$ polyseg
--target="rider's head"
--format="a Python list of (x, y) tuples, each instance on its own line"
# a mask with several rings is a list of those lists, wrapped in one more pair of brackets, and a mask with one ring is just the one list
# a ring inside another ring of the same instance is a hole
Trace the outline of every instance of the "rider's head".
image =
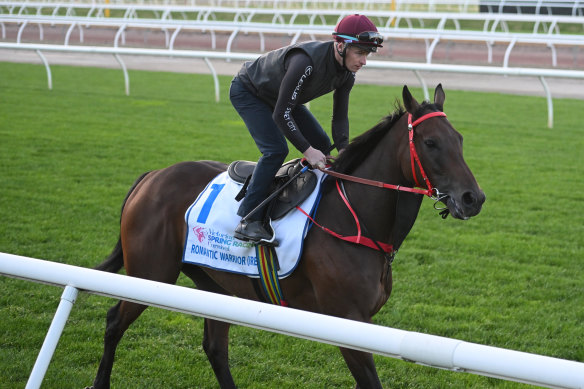
[(355, 46), (368, 52), (376, 52), (378, 47), (382, 47), (383, 37), (378, 31), (373, 22), (364, 15), (354, 14), (352, 15), (348, 15), (338, 22), (333, 33), (333, 36), (336, 41), (344, 43), (342, 53), (339, 49), (339, 54), (343, 57), (345, 56), (347, 47), (351, 46)]

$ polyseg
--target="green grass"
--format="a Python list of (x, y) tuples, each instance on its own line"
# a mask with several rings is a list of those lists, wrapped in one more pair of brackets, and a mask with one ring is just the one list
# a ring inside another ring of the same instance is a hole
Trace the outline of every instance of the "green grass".
[[(580, 119), (582, 100), (555, 99), (555, 129), (545, 128), (547, 114), (545, 98), (446, 90), (445, 112), (465, 138), (465, 158), (488, 196), (482, 214), (468, 221), (442, 220), (425, 199), (417, 222), (394, 262), (394, 289), (390, 300), (373, 321), (381, 325), (584, 362), (584, 283), (584, 238), (582, 152), (584, 144)], [(228, 162), (237, 159), (256, 159), (259, 153), (227, 98), (230, 77), (221, 77), (221, 103), (214, 103), (211, 76), (131, 71), (132, 96), (124, 96), (121, 72), (115, 70), (53, 66), (54, 90), (46, 89), (46, 76), (42, 66), (0, 63), (0, 251), (87, 267), (97, 265), (112, 249), (117, 238), (120, 205), (133, 180), (142, 172), (185, 160), (212, 159)], [(214, 388), (218, 386), (201, 347), (203, 319), (151, 308), (131, 327), (119, 347), (112, 379), (112, 388)], [(232, 372), (240, 388), (350, 388), (354, 384), (337, 348), (242, 327), (232, 327), (230, 342)], [(63, 290), (0, 276), (0, 388), (24, 387)], [(44, 381), (43, 388), (79, 388), (92, 383), (101, 355), (106, 310), (116, 302), (107, 298), (80, 293)], [(438, 370), (376, 355), (379, 374), (385, 388), (520, 388), (524, 385), (474, 375)], [(352, 136), (366, 130), (391, 110), (402, 88), (359, 85), (352, 91), (351, 117)], [(330, 121), (330, 96), (311, 103), (311, 108), (324, 125)], [(420, 89), (412, 88), (414, 96), (422, 96)], [(178, 284), (191, 285), (183, 276)]]

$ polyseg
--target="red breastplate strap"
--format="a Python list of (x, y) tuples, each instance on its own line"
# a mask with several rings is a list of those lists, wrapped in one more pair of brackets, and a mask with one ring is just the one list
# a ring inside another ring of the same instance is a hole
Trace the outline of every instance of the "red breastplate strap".
[(393, 245), (392, 245), (378, 241), (376, 242), (370, 238), (366, 237), (361, 234), (361, 224), (356, 214), (347, 199), (343, 194), (339, 186), (338, 180), (337, 179), (336, 184), (338, 192), (343, 201), (353, 216), (357, 229), (357, 235), (351, 236), (347, 236), (339, 234), (319, 224), (306, 212), (299, 206), (295, 207), (308, 218), (312, 221), (312, 223), (327, 233), (339, 239), (349, 242), (362, 245), (377, 250), (380, 248), (387, 253), (393, 253)]

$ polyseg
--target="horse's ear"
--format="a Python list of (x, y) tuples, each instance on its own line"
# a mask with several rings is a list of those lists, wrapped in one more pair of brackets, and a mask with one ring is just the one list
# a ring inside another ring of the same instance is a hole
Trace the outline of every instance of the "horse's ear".
[(407, 111), (407, 112), (412, 113), (412, 114), (416, 112), (419, 106), (419, 104), (411, 94), (409, 90), (405, 84), (403, 90), (402, 94), (404, 105)]
[(434, 104), (437, 105), (440, 110), (443, 111), (443, 107), (445, 99), (445, 94), (440, 83), (438, 85), (435, 90), (434, 99)]

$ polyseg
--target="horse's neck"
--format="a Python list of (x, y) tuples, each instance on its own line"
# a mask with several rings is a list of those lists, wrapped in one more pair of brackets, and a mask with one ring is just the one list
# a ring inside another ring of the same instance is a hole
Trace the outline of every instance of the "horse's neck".
[[(364, 178), (403, 185), (407, 183), (405, 178), (401, 170), (400, 157), (400, 143), (404, 141), (403, 136), (400, 132), (402, 131), (401, 127), (390, 130), (374, 148), (369, 152), (367, 156), (352, 173), (353, 175)], [(400, 124), (401, 120), (396, 124), (396, 128)]]
[[(353, 184), (346, 189), (351, 202), (374, 239), (381, 240), (398, 248), (401, 244), (413, 226), (421, 204), (422, 196), (405, 192), (400, 192), (389, 189), (384, 189), (358, 184)], [(414, 186), (404, 175), (402, 165), (404, 146), (407, 150), (407, 131), (403, 117), (383, 138), (354, 172), (353, 175), (395, 185)]]

